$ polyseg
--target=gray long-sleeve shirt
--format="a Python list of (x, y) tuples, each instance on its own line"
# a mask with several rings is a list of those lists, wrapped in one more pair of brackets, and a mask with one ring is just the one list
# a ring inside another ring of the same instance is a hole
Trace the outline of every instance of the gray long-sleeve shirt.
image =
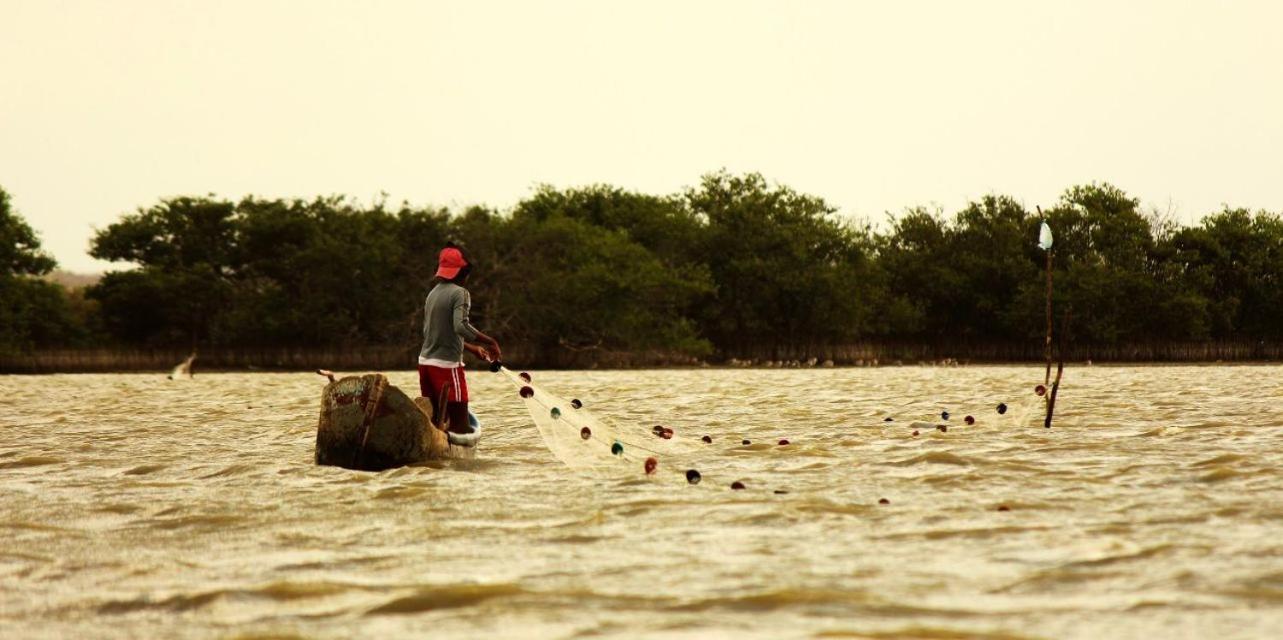
[(467, 290), (453, 283), (441, 282), (430, 291), (425, 301), (423, 334), (424, 339), (420, 354), (420, 360), (439, 360), (454, 363), (460, 362), (462, 358), (464, 340), (472, 341), (477, 338), (477, 331), (469, 322), (470, 304), (470, 295)]

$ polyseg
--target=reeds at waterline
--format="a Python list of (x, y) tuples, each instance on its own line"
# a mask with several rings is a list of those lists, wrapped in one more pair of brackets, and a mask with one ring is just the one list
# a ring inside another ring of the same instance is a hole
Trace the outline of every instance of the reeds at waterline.
[[(876, 366), (937, 364), (1025, 363), (1042, 365), (1045, 359), (1041, 342), (929, 341), (883, 341), (871, 340), (832, 345), (768, 345), (746, 346), (702, 359), (663, 351), (632, 352), (601, 350), (582, 352), (535, 352), (516, 345), (505, 345), (505, 360), (530, 368), (636, 368), (738, 364), (748, 366), (819, 366), (827, 361), (837, 366)], [(322, 368), (349, 371), (387, 371), (415, 369), (418, 345), (379, 345), (375, 346), (321, 347), (201, 348), (193, 369), (197, 373), (220, 370), (261, 370), (306, 371)], [(1158, 342), (1099, 345), (1076, 343), (1064, 345), (1063, 358), (1068, 363), (1214, 363), (1283, 362), (1283, 342), (1233, 341)], [(52, 349), (0, 354), (0, 373), (168, 372), (191, 353), (187, 348), (159, 349), (104, 348), (100, 349)]]

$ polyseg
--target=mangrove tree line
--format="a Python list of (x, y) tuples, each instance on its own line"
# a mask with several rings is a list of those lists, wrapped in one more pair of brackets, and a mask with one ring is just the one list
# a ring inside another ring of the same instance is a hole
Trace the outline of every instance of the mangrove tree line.
[(1279, 340), (1283, 333), (1283, 221), (1276, 213), (1229, 209), (1211, 213), (1195, 226), (1176, 225), (1142, 209), (1138, 200), (1107, 183), (1072, 186), (1039, 214), (1011, 196), (987, 195), (950, 216), (924, 208), (907, 209), (879, 229), (844, 218), (822, 198), (766, 181), (761, 175), (717, 172), (678, 194), (651, 195), (604, 185), (564, 189), (542, 186), (507, 212), (478, 206), (459, 211), (329, 197), (294, 199), (174, 197), (123, 216), (93, 237), (90, 254), (130, 268), (111, 272), (83, 292), (70, 292), (37, 278), (55, 266), (0, 190), (0, 347), (8, 351), (55, 346), (349, 346), (417, 343), (422, 300), (431, 284), (437, 252), (448, 240), (463, 246), (477, 266), (472, 282), (475, 322), (536, 358), (562, 350), (652, 351), (718, 358), (779, 347), (794, 353), (855, 340), (1011, 342), (1035, 340), (1043, 333), (1044, 255), (1035, 245), (1039, 221), (1046, 219), (1056, 233), (1054, 272), (1058, 309), (1072, 309), (1073, 339), (1094, 344), (1206, 339)]

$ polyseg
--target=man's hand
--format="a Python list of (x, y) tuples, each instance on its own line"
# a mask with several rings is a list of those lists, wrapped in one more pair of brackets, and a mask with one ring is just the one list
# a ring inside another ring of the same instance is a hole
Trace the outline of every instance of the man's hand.
[(477, 357), (492, 363), (498, 356), (492, 356), (490, 351), (480, 345), (465, 343), (464, 348), (471, 353), (472, 353)]
[(477, 340), (485, 343), (489, 346), (486, 350), (491, 357), (489, 361), (493, 362), (501, 360), (501, 349), (499, 343), (493, 338), (477, 330)]

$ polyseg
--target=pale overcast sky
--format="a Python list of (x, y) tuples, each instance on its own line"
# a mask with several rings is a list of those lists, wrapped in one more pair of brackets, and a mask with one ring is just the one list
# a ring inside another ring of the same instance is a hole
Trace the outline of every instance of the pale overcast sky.
[(418, 204), (511, 206), (539, 182), (565, 186), (602, 182), (655, 193), (675, 192), (712, 170), (752, 171), (827, 199), (847, 215), (879, 221), (908, 205), (936, 203), (950, 212), (991, 191), (1014, 195), (1030, 205), (1049, 203), (1068, 185), (1103, 179), (1190, 222), (1225, 204), (1283, 211), (1283, 1), (779, 1), (515, 2), (0, 0), (0, 184), (65, 268), (86, 271), (108, 268), (85, 255), (92, 230), (163, 197), (182, 194), (293, 196), (345, 193), (367, 201), (382, 192)]

